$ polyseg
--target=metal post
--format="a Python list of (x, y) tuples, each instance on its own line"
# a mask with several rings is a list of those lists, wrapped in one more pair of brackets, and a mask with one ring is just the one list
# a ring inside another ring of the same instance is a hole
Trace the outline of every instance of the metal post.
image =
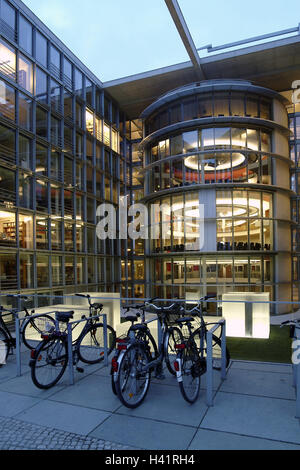
[(224, 319), (222, 326), (221, 348), (221, 362), (222, 366), (221, 371), (221, 379), (224, 380), (226, 379), (226, 374), (227, 376), (226, 369), (226, 359), (227, 361), (226, 354), (226, 322)]
[[(298, 365), (295, 365), (296, 373), (296, 418), (300, 419), (300, 364), (296, 364)], [(297, 340), (300, 340), (300, 329), (296, 327), (295, 331)]]
[(67, 328), (67, 332), (68, 338), (67, 336), (68, 350), (68, 358), (69, 376), (69, 383), (70, 385), (74, 385), (74, 373), (73, 356), (72, 337), (72, 324), (68, 323)]
[(213, 365), (212, 344), (212, 332), (208, 330), (207, 335), (207, 356), (206, 360), (207, 362), (206, 383), (207, 388), (206, 395), (207, 406), (211, 407), (213, 404)]
[(15, 313), (15, 322), (16, 342), (16, 351), (17, 371), (17, 377), (21, 377), (22, 373), (21, 366), (21, 348), (20, 329), (20, 324), (19, 317), (18, 313)]
[(104, 363), (107, 368), (108, 365), (108, 346), (107, 329), (107, 315), (105, 314), (103, 314), (103, 325), (104, 343)]

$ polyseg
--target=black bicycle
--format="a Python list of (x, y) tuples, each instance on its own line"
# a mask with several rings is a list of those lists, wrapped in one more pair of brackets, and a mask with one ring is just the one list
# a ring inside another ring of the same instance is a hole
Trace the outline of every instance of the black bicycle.
[[(40, 389), (48, 389), (56, 385), (63, 375), (66, 369), (68, 362), (68, 339), (67, 326), (71, 319), (73, 319), (74, 311), (69, 312), (55, 312), (56, 325), (54, 330), (42, 335), (42, 340), (38, 347), (31, 352), (31, 359), (30, 364), (33, 383)], [(77, 365), (80, 361), (87, 364), (97, 364), (104, 360), (104, 327), (103, 323), (99, 323), (99, 315), (103, 308), (102, 304), (92, 304), (89, 296), (80, 295), (89, 299), (90, 313), (89, 317), (81, 317), (86, 320), (82, 329), (78, 336), (72, 343), (74, 365)], [(109, 325), (107, 325), (107, 354), (109, 355), (115, 347), (116, 341), (116, 335), (114, 329)], [(72, 327), (72, 332), (82, 324), (75, 321)], [(77, 367), (78, 372), (84, 372), (83, 368)]]
[(2, 306), (0, 306), (0, 367), (6, 364), (7, 359), (9, 354), (13, 353), (13, 350), (16, 346), (16, 339), (12, 335), (4, 319), (5, 317), (10, 316), (14, 316), (17, 312), (17, 310), (10, 310), (6, 309)]
[[(177, 353), (177, 358), (175, 363), (175, 367), (177, 374), (177, 378), (181, 392), (185, 400), (190, 403), (194, 403), (197, 399), (200, 391), (201, 377), (207, 371), (207, 337), (209, 325), (216, 325), (216, 322), (206, 323), (203, 317), (203, 303), (210, 299), (215, 298), (215, 296), (204, 296), (193, 309), (186, 311), (186, 317), (178, 319), (177, 323), (183, 333), (184, 340), (181, 344), (176, 345)], [(222, 341), (221, 337), (223, 332), (223, 327), (221, 326), (220, 336), (212, 334), (212, 349), (213, 369), (217, 370), (221, 370), (222, 364)], [(226, 348), (226, 369), (230, 363), (230, 354), (228, 348)], [(195, 321), (201, 326), (194, 327)]]
[(169, 319), (170, 315), (180, 316), (180, 306), (175, 303), (167, 307), (159, 307), (151, 303), (145, 303), (143, 309), (147, 309), (151, 308), (157, 314), (161, 329), (161, 337), (159, 348), (153, 345), (154, 355), (151, 351), (152, 340), (149, 340), (151, 334), (147, 325), (144, 321), (135, 325), (132, 317), (132, 325), (128, 332), (128, 336), (119, 342), (116, 356), (112, 359), (113, 390), (118, 396), (121, 402), (128, 408), (136, 408), (142, 403), (146, 396), (148, 391), (151, 379), (151, 374), (154, 370), (156, 377), (163, 378), (163, 361), (165, 361), (169, 371), (174, 375), (176, 374), (174, 363), (176, 359), (176, 344), (182, 343), (183, 339), (180, 329), (169, 325)]

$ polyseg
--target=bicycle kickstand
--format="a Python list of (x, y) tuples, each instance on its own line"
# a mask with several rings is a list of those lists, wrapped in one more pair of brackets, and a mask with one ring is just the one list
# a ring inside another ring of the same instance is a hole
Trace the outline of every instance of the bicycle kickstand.
[(164, 380), (165, 378), (165, 376), (163, 372), (163, 368), (162, 363), (160, 363), (156, 366), (155, 371), (155, 378), (159, 380)]

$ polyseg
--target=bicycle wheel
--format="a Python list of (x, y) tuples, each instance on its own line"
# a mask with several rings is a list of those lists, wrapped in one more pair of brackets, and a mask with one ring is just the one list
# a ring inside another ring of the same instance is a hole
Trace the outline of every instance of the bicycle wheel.
[[(89, 364), (96, 364), (101, 362), (104, 358), (104, 334), (103, 323), (98, 323), (100, 324), (91, 325), (83, 336), (79, 338), (77, 348), (79, 359), (83, 362)], [(116, 343), (116, 334), (113, 328), (109, 325), (107, 325), (107, 333), (108, 355), (112, 352), (115, 347)]]
[(31, 370), (31, 376), (34, 384), (41, 389), (49, 389), (59, 382), (65, 371), (68, 363), (67, 345), (65, 338), (59, 337), (54, 338), (50, 338), (41, 342), (34, 354), (34, 359), (30, 362)]
[(142, 345), (134, 344), (126, 350), (119, 365), (118, 376), (115, 385), (118, 397), (124, 406), (133, 409), (138, 407), (142, 403), (146, 396), (148, 391), (151, 379), (151, 374), (150, 370), (145, 371), (143, 370), (150, 360), (148, 353)]
[(181, 344), (183, 341), (183, 336), (180, 329), (176, 327), (171, 327), (173, 328), (169, 328), (166, 338), (165, 349), (165, 360), (167, 367), (169, 371), (172, 375), (176, 376), (176, 371), (174, 365), (175, 360), (176, 362), (177, 355), (177, 351), (175, 347), (177, 344)]
[(200, 380), (201, 370), (199, 366), (200, 359), (199, 358), (197, 349), (193, 342), (194, 341), (189, 340), (186, 344), (186, 346), (179, 355), (179, 359), (181, 360), (181, 376), (179, 380), (179, 387), (184, 399), (189, 403), (193, 404), (197, 399), (199, 395), (200, 387)]
[(7, 363), (6, 362), (9, 352), (10, 349), (9, 344), (9, 338), (7, 334), (4, 329), (0, 328), (0, 367)]
[(32, 350), (36, 348), (41, 341), (41, 335), (46, 331), (50, 331), (52, 327), (55, 328), (55, 320), (48, 315), (44, 315), (33, 319), (25, 319), (21, 332), (22, 340), (24, 344), (28, 349)]
[[(213, 357), (213, 370), (221, 370), (222, 364), (222, 340), (218, 337), (216, 335), (212, 335)], [(201, 329), (199, 329), (194, 332), (192, 336), (197, 346), (198, 350), (200, 354), (200, 337), (202, 337)], [(230, 352), (226, 346), (226, 368), (228, 368), (230, 361)], [(202, 343), (204, 343), (202, 347), (206, 357), (207, 351), (207, 345), (206, 336), (204, 336)]]

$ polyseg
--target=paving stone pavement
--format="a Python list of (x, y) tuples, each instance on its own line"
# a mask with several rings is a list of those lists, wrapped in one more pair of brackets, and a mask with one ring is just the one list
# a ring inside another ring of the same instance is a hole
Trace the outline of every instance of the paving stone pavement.
[(69, 433), (46, 427), (35, 425), (11, 418), (0, 417), (0, 450), (88, 450), (94, 451), (99, 450), (131, 450), (132, 448), (108, 441), (94, 438), (84, 437), (73, 433)]

